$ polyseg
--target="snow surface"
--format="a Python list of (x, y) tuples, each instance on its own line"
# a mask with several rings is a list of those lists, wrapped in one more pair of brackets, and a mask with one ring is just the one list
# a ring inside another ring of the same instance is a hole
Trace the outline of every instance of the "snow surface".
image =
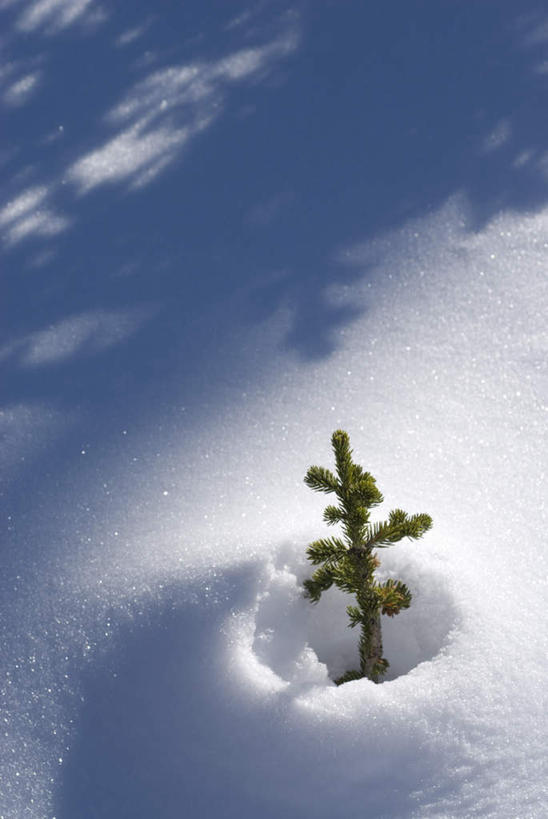
[[(284, 14), (270, 37), (256, 35), (256, 9), (240, 4), (240, 14), (223, 18), (231, 37), (245, 28), (241, 41), (209, 60), (206, 48), (189, 69), (180, 63), (166, 74), (137, 61), (134, 89), (106, 99), (93, 146), (86, 138), (51, 170), (14, 174), (0, 217), (9, 259), (20, 259), (26, 283), (49, 274), (52, 289), (31, 317), (15, 316), (13, 335), (1, 343), (0, 360), (8, 367), (9, 389), (1, 415), (6, 444), (4, 575), (2, 581), (0, 818), (260, 816), (267, 817), (546, 817), (546, 605), (545, 499), (548, 204), (522, 209), (496, 205), (480, 225), (466, 186), (397, 223), (332, 243), (328, 275), (321, 283), (326, 339), (307, 357), (298, 334), (307, 311), (278, 269), (227, 290), (216, 279), (202, 291), (193, 277), (184, 288), (197, 299), (181, 311), (184, 334), (174, 331), (161, 266), (150, 262), (160, 244), (113, 256), (113, 281), (98, 287), (132, 287), (135, 266), (148, 265), (161, 282), (140, 298), (97, 301), (85, 278), (113, 254), (102, 211), (98, 218), (85, 197), (103, 183), (128, 185), (122, 199), (100, 201), (107, 214), (137, 195), (143, 209), (169, 163), (175, 168), (180, 146), (201, 138), (227, 108), (245, 104), (230, 83), (265, 83), (267, 96), (279, 93), (278, 63), (306, 46), (306, 17)], [(306, 544), (321, 534), (323, 501), (301, 481), (309, 464), (330, 465), (329, 435), (339, 426), (349, 431), (357, 460), (375, 475), (386, 500), (378, 515), (396, 506), (433, 515), (434, 529), (422, 540), (381, 551), (381, 574), (403, 579), (415, 595), (411, 609), (382, 624), (391, 673), (381, 686), (362, 680), (337, 687), (330, 680), (356, 662), (356, 633), (346, 628), (345, 596), (330, 590), (316, 608), (302, 597)], [(86, 19), (79, 36), (107, 28), (114, 53), (140, 48), (155, 28), (144, 16), (112, 22), (93, 2), (5, 3), (15, 29), (50, 38)], [(89, 268), (79, 268), (78, 246), (57, 239), (88, 224), (104, 248)], [(242, 224), (263, 229), (251, 215), (291, 207), (292, 196), (285, 189), (242, 210)], [(484, 133), (478, 152), (504, 150), (510, 125)], [(82, 279), (59, 292), (54, 273), (60, 264)], [(173, 87), (167, 113), (158, 103), (167, 76)], [(200, 277), (201, 256), (189, 258), (194, 277)], [(540, 17), (518, 32), (540, 30)], [(234, 121), (244, 124), (251, 114), (246, 107)], [(124, 369), (135, 365), (136, 381)]]

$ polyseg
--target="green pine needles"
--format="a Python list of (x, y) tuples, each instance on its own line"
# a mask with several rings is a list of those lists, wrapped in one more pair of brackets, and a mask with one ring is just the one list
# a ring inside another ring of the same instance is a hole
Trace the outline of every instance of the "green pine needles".
[(383, 498), (372, 475), (353, 462), (348, 433), (338, 429), (332, 436), (332, 446), (335, 454), (336, 476), (326, 468), (311, 466), (305, 477), (305, 483), (313, 490), (337, 495), (338, 505), (328, 505), (324, 512), (324, 521), (330, 525), (341, 523), (344, 537), (323, 538), (311, 543), (307, 550), (308, 558), (317, 568), (309, 579), (304, 582), (306, 596), (314, 603), (318, 602), (322, 593), (334, 584), (347, 593), (355, 595), (356, 605), (347, 606), (350, 628), (359, 625), (361, 632), (359, 642), (360, 669), (348, 671), (335, 681), (337, 685), (364, 677), (378, 683), (390, 665), (382, 655), (381, 613), (391, 617), (410, 606), (412, 595), (402, 581), (389, 579), (383, 583), (376, 582), (374, 574), (380, 563), (373, 550), (387, 547), (405, 537), (418, 540), (433, 524), (429, 515), (423, 513), (410, 516), (401, 509), (392, 510), (387, 521), (369, 523), (370, 509), (382, 503)]

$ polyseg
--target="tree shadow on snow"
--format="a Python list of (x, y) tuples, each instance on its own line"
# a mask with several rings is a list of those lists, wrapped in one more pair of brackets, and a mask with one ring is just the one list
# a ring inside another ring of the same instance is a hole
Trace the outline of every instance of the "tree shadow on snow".
[[(41, 93), (10, 108), (7, 135), (16, 150), (6, 158), (9, 201), (46, 189), (46, 197), (16, 220), (6, 220), (9, 283), (2, 358), (4, 390), (11, 402), (50, 400), (63, 409), (123, 403), (145, 410), (159, 390), (200, 400), (198, 373), (226, 344), (234, 330), (260, 324), (286, 306), (293, 316), (283, 344), (307, 362), (328, 356), (336, 346), (338, 332), (364, 309), (332, 304), (330, 287), (368, 276), (368, 270), (350, 271), (336, 260), (339, 250), (436, 208), (453, 194), (463, 192), (469, 204), (469, 228), (477, 229), (501, 210), (531, 211), (547, 203), (546, 154), (548, 149), (546, 15), (539, 3), (468, 4), (427, 0), (415, 3), (315, 4), (256, 4), (170, 3), (155, 17), (148, 4), (114, 5), (109, 18), (86, 33), (69, 27), (52, 33), (45, 24), (10, 42), (14, 65), (43, 68)], [(21, 26), (21, 3), (3, 11), (17, 31)], [(194, 69), (200, 78), (193, 84), (183, 74)]]
[[(94, 3), (72, 20), (65, 4), (47, 5), (27, 0), (1, 8), (9, 64), (0, 88), (6, 108), (6, 149), (2, 155), (6, 202), (0, 209), (6, 259), (0, 358), (4, 402), (0, 428), (14, 449), (15, 474), (27, 483), (23, 498), (16, 484), (4, 498), (11, 515), (71, 467), (88, 440), (101, 441), (112, 451), (112, 433), (183, 406), (200, 423), (229, 395), (252, 391), (259, 370), (266, 372), (288, 353), (309, 367), (331, 355), (346, 327), (368, 307), (352, 299), (352, 283), (368, 280), (370, 268), (341, 264), (343, 250), (431, 212), (459, 192), (468, 204), (468, 228), (476, 231), (504, 208), (527, 214), (548, 202), (547, 13), (538, 2), (463, 3), (433, 0), (381, 3), (225, 3), (218, 1), (162, 4), (161, 14), (151, 13), (149, 2), (113, 3), (101, 18)], [(255, 333), (282, 315), (279, 332), (254, 358)], [(350, 296), (342, 303), (333, 299), (333, 288), (343, 286)], [(55, 434), (49, 432), (50, 417), (61, 419)], [(27, 549), (27, 538), (14, 546), (14, 555)]]

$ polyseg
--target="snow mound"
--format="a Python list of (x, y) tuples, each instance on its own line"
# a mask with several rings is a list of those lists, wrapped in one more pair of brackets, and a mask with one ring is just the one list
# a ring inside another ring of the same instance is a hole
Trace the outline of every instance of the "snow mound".
[[(237, 627), (230, 632), (233, 642), (237, 647), (238, 665), (248, 679), (249, 684), (270, 692), (289, 691), (299, 694), (313, 686), (334, 687), (333, 680), (348, 670), (358, 668), (358, 631), (349, 628), (346, 607), (353, 600), (335, 587), (324, 593), (318, 605), (312, 605), (303, 595), (302, 580), (312, 572), (306, 560), (304, 544), (280, 546), (272, 561), (267, 562), (258, 580), (253, 607), (236, 615)], [(452, 591), (452, 581), (442, 567), (414, 559), (405, 559), (401, 549), (394, 549), (392, 555), (386, 555), (378, 575), (381, 580), (391, 577), (403, 577), (413, 591), (413, 603), (410, 609), (393, 618), (383, 617), (384, 653), (391, 663), (385, 683), (409, 673), (422, 663), (428, 664), (447, 650), (462, 618)]]

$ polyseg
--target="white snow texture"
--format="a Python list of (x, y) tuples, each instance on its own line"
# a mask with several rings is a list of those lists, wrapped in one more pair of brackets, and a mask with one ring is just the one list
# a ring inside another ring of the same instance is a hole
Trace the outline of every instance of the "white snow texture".
[[(548, 208), (527, 214), (502, 211), (482, 228), (470, 231), (467, 196), (456, 194), (434, 211), (365, 242), (333, 250), (332, 262), (354, 274), (326, 294), (331, 306), (359, 306), (361, 314), (336, 332), (336, 349), (329, 356), (305, 362), (282, 344), (295, 314), (289, 302), (257, 325), (232, 326), (226, 317), (236, 313), (247, 296), (238, 292), (217, 312), (222, 342), (208, 360), (203, 404), (197, 409), (159, 402), (156, 417), (134, 415), (126, 427), (117, 415), (107, 441), (95, 442), (91, 414), (56, 410), (52, 404), (22, 399), (1, 413), (13, 469), (58, 439), (66, 422), (81, 432), (81, 447), (32, 502), (20, 529), (45, 548), (32, 553), (3, 606), (2, 709), (0, 740), (0, 818), (81, 819), (70, 812), (70, 782), (88, 790), (89, 818), (136, 816), (130, 799), (164, 798), (166, 819), (177, 816), (303, 817), (359, 819), (378, 817), (537, 819), (548, 815), (546, 749), (546, 596), (545, 500)], [(377, 517), (396, 507), (432, 515), (434, 527), (422, 540), (380, 551), (381, 576), (401, 578), (413, 592), (412, 608), (382, 623), (390, 674), (381, 686), (364, 679), (336, 687), (331, 679), (356, 664), (357, 632), (347, 627), (345, 595), (331, 590), (315, 608), (302, 596), (306, 545), (327, 531), (320, 518), (326, 499), (307, 490), (302, 479), (311, 463), (331, 467), (330, 434), (339, 427), (348, 431), (356, 460), (374, 475), (385, 498)], [(114, 183), (142, 170), (189, 138), (200, 139), (202, 101), (295, 47), (276, 39), (261, 51), (242, 51), (244, 59), (198, 65), (203, 87), (179, 72), (171, 77), (175, 96), (202, 89), (200, 100), (174, 102), (191, 107), (196, 120), (147, 137), (145, 153), (133, 155), (141, 120), (66, 167), (78, 197), (106, 181)], [(2, 347), (2, 359), (18, 361), (22, 374), (47, 373), (69, 359), (106, 353), (141, 330), (157, 307), (74, 313)], [(59, 189), (54, 182), (28, 187), (1, 210), (8, 248), (25, 244), (30, 213)], [(17, 23), (23, 33), (47, 24), (56, 31), (91, 8), (87, 2), (26, 3)], [(38, 230), (44, 242), (70, 223)], [(155, 96), (158, 74), (139, 88)]]
[[(368, 313), (347, 332), (333, 357), (307, 370), (289, 358), (265, 375), (254, 396), (245, 395), (179, 442), (176, 422), (163, 428), (160, 447), (154, 430), (135, 430), (131, 454), (145, 462), (142, 471), (131, 473), (127, 452), (119, 451), (108, 468), (109, 488), (103, 489), (103, 476), (85, 475), (87, 504), (94, 508), (95, 524), (82, 525), (82, 511), (64, 511), (57, 557), (41, 570), (56, 577), (27, 589), (13, 615), (30, 644), (40, 621), (51, 619), (51, 643), (40, 673), (48, 691), (40, 708), (53, 734), (35, 743), (22, 703), (37, 697), (31, 672), (20, 674), (10, 730), (4, 734), (4, 793), (13, 799), (19, 777), (32, 777), (36, 817), (43, 815), (50, 783), (72, 733), (78, 710), (66, 698), (74, 683), (62, 678), (63, 657), (78, 644), (92, 657), (112, 635), (111, 610), (134, 618), (172, 596), (204, 607), (209, 621), (198, 658), (207, 695), (198, 714), (202, 735), (192, 743), (208, 748), (208, 770), (226, 773), (244, 811), (259, 795), (288, 815), (336, 816), (361, 816), (542, 817), (545, 781), (545, 573), (542, 452), (546, 385), (542, 368), (548, 211), (524, 220), (504, 215), (472, 238), (464, 232), (462, 203), (452, 202), (437, 214), (369, 245), (347, 249), (342, 256), (350, 266), (377, 259), (374, 279), (332, 297), (365, 301)], [(379, 686), (363, 679), (337, 688), (330, 679), (356, 661), (355, 633), (346, 628), (343, 595), (331, 591), (315, 609), (301, 596), (305, 543), (319, 535), (322, 501), (300, 483), (309, 463), (330, 464), (329, 435), (338, 426), (348, 429), (357, 458), (376, 475), (388, 506), (430, 512), (436, 525), (423, 541), (381, 551), (382, 571), (406, 581), (415, 596), (411, 609), (384, 624), (386, 654), (392, 665), (388, 681)], [(286, 322), (279, 314), (268, 329), (236, 346), (252, 368), (256, 356), (265, 360)], [(197, 708), (187, 679), (194, 658), (183, 653), (174, 674), (181, 707)], [(240, 732), (229, 749), (218, 738), (216, 725), (229, 717)], [(28, 668), (30, 648), (17, 637), (12, 650)], [(47, 583), (56, 585), (55, 606), (48, 597)], [(153, 739), (161, 754), (162, 736)]]

